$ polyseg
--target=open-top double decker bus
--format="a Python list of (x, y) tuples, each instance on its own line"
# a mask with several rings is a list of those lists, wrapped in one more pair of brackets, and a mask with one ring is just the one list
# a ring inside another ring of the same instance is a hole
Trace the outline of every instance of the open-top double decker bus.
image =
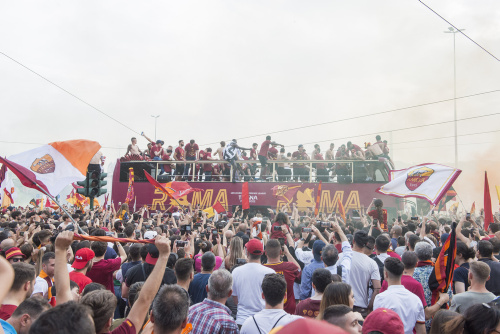
[[(292, 177), (279, 177), (276, 172), (267, 176), (264, 181), (249, 181), (249, 196), (251, 209), (257, 210), (263, 213), (267, 212), (267, 208), (277, 209), (286, 204), (296, 204), (299, 209), (314, 208), (319, 184), (318, 178), (323, 177), (320, 199), (320, 212), (330, 213), (337, 212), (338, 202), (342, 202), (346, 213), (353, 209), (357, 210), (370, 204), (373, 198), (379, 198), (383, 200), (384, 206), (391, 218), (396, 216), (403, 203), (400, 199), (376, 193), (376, 189), (388, 181), (388, 176), (391, 165), (386, 159), (361, 161), (357, 160), (315, 160), (299, 161), (309, 167), (309, 175), (304, 177), (310, 181), (298, 182)], [(134, 169), (134, 189), (138, 208), (146, 205), (154, 211), (164, 211), (172, 205), (178, 206), (177, 202), (153, 187), (147, 180), (144, 173), (146, 171), (162, 184), (171, 181), (176, 177), (165, 174), (160, 175), (160, 164), (183, 164), (192, 168), (187, 181), (193, 187), (204, 191), (191, 193), (178, 200), (182, 206), (190, 204), (194, 207), (208, 208), (219, 201), (227, 211), (233, 211), (235, 207), (241, 205), (242, 181), (232, 182), (233, 168), (226, 161), (202, 160), (196, 162), (162, 161), (118, 161), (114, 169), (112, 191), (112, 199), (114, 203), (124, 202), (127, 192), (129, 173), (129, 167)], [(207, 163), (212, 164), (226, 164), (226, 168), (231, 168), (231, 172), (224, 182), (222, 175), (218, 176), (213, 175), (211, 181), (206, 181), (204, 177), (197, 174), (195, 165), (200, 165), (199, 170), (203, 170), (202, 166)], [(327, 177), (316, 175), (314, 166), (318, 163), (326, 164), (331, 171)], [(258, 162), (248, 160), (235, 162), (239, 164), (250, 164)], [(284, 161), (268, 161), (275, 167)]]

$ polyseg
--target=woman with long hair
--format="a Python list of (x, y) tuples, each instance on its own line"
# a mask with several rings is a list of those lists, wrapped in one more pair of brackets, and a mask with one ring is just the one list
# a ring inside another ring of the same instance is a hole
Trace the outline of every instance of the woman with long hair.
[(351, 287), (349, 284), (342, 282), (335, 282), (328, 284), (323, 294), (317, 319), (319, 320), (323, 320), (324, 311), (328, 307), (332, 305), (345, 305), (353, 308), (355, 302), (353, 292)]
[(436, 334), (447, 333), (443, 330), (448, 322), (456, 318), (460, 317), (459, 313), (448, 310), (439, 310), (433, 318), (429, 334)]
[(500, 333), (500, 310), (496, 300), (489, 303), (476, 304), (469, 307), (463, 315), (459, 315), (446, 322), (443, 326), (443, 333), (452, 333), (475, 334), (481, 334)]
[(225, 257), (224, 261), (224, 265), (227, 270), (229, 270), (234, 266), (235, 266), (238, 258), (245, 258), (243, 247), (243, 240), (239, 237), (236, 236), (231, 239), (229, 250), (229, 254)]
[(456, 253), (455, 264), (460, 266), (454, 270), (453, 279), (453, 293), (456, 294), (468, 291), (469, 285), (468, 277), (469, 267), (469, 260), (476, 258), (475, 257), (475, 253), (473, 248), (469, 247), (463, 242), (457, 240), (456, 249)]
[(283, 212), (279, 212), (276, 216), (275, 221), (272, 225), (271, 229), (270, 233), (271, 231), (270, 239), (277, 239), (282, 238), (286, 241), (284, 242), (287, 243), (287, 239), (285, 234), (284, 229), (288, 229), (289, 233), (293, 233), (290, 228), (290, 226), (289, 219), (287, 214)]

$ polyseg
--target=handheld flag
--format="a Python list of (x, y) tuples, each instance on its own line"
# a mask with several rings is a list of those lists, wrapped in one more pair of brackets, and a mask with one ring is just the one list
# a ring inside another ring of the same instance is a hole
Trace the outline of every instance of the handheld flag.
[(497, 196), (500, 204), (500, 187), (499, 186), (495, 186), (496, 188)]
[(474, 201), (471, 207), (470, 214), (475, 214), (475, 203)]
[(432, 205), (436, 205), (460, 174), (461, 170), (438, 164), (423, 164), (400, 170), (391, 170), (389, 174), (389, 182), (376, 190), (379, 193), (386, 195), (403, 198), (408, 197), (417, 197), (426, 200)]
[(129, 180), (125, 202), (127, 204), (131, 202), (134, 197), (134, 171), (132, 167), (130, 167), (129, 170)]
[(202, 210), (202, 211), (207, 213), (207, 218), (211, 218), (212, 217), (217, 213), (217, 214), (226, 211), (222, 204), (218, 201), (214, 204), (214, 205), (206, 209)]
[(457, 200), (456, 199), (457, 194), (453, 187), (452, 185), (447, 191), (445, 195), (439, 202), (439, 206), (437, 211), (439, 212), (443, 210), (443, 208), (445, 212), (446, 205), (449, 201), (453, 200)]
[(487, 176), (487, 172), (485, 170), (485, 175), (484, 196), (484, 230), (487, 231), (488, 229), (489, 224), (494, 222), (493, 219), (492, 209), (491, 204), (491, 199), (489, 189), (489, 185)]
[[(314, 215), (317, 216), (319, 212), (320, 198), (321, 195), (322, 181), (319, 182), (316, 200)], [(345, 219), (344, 220), (345, 222)]]
[(452, 281), (455, 266), (456, 250), (456, 229), (457, 223), (452, 223), (452, 230), (445, 243), (444, 243), (436, 261), (434, 268), (429, 278), (429, 287), (432, 292), (432, 306), (439, 298), (439, 293), (447, 292)]
[(250, 209), (249, 196), (249, 187), (248, 182), (244, 182), (242, 185), (242, 210)]
[(11, 156), (7, 159), (0, 158), (0, 162), (4, 163), (21, 181), (21, 183), (27, 187), (39, 190), (38, 186), (52, 195), (56, 195), (67, 185), (76, 181), (81, 181), (85, 179), (87, 167), (91, 159), (99, 150), (101, 146), (96, 141), (82, 140), (71, 140), (69, 141), (55, 142), (24, 152)]
[(346, 220), (346, 216), (344, 207), (340, 199), (341, 198), (337, 198), (338, 206), (337, 205), (340, 214), (345, 224)]
[(214, 210), (218, 213), (222, 213), (222, 212), (226, 211), (222, 204), (218, 201), (213, 205)]

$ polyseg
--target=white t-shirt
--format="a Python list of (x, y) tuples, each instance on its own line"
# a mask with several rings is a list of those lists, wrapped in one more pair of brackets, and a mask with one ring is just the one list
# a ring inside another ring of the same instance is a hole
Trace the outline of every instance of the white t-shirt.
[(269, 268), (257, 263), (248, 263), (234, 269), (232, 273), (233, 279), (233, 291), (232, 296), (238, 297), (237, 314), (236, 323), (240, 325), (249, 317), (264, 309), (265, 305), (265, 301), (262, 297), (262, 290), (261, 286), (265, 275), (276, 273), (273, 269)]
[(375, 298), (373, 308), (374, 310), (378, 308), (387, 308), (392, 310), (399, 315), (404, 325), (405, 334), (412, 334), (415, 326), (417, 322), (425, 325), (425, 312), (420, 298), (408, 290), (402, 285), (390, 285), (387, 290), (379, 294)]
[[(366, 255), (353, 250), (349, 279), (350, 284), (352, 288), (355, 300), (355, 306), (363, 308), (368, 308), (369, 300), (368, 288), (370, 280), (381, 280), (378, 264)], [(342, 261), (343, 254), (340, 254), (339, 261)]]
[(40, 293), (46, 298), (48, 294), (48, 284), (46, 280), (38, 276), (36, 278), (34, 287), (32, 295)]
[(269, 333), (274, 327), (283, 326), (298, 319), (303, 318), (300, 316), (287, 314), (283, 309), (264, 309), (256, 314), (255, 314), (253, 318), (251, 316), (246, 319), (241, 328), (240, 334), (260, 334)]

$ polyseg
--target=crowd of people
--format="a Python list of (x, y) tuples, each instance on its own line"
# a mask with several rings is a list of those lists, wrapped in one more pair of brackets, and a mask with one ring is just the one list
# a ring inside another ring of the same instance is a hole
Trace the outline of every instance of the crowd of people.
[[(230, 212), (211, 219), (197, 207), (172, 207), (164, 212), (149, 212), (146, 207), (132, 213), (126, 204), (119, 208), (83, 210), (68, 207), (71, 217), (56, 210), (8, 207), (0, 217), (0, 281), (0, 328), (6, 333), (239, 333), (246, 334), (277, 333), (301, 322), (307, 322), (310, 329), (300, 333), (312, 333), (314, 326), (321, 326), (321, 333), (500, 333), (500, 308), (498, 304), (500, 292), (500, 224), (497, 219), (484, 230), (484, 217), (427, 216), (410, 218), (404, 214), (389, 222), (381, 200), (375, 200), (367, 208), (344, 220), (335, 213), (314, 215), (312, 210), (302, 212), (294, 205), (262, 213), (249, 210)], [(458, 223), (455, 230), (457, 237), (455, 267), (451, 286), (447, 292), (436, 292), (429, 280), (440, 252), (452, 230), (454, 222)], [(84, 237), (75, 239), (75, 232)]]
[[(236, 138), (227, 143), (222, 140), (215, 152), (210, 146), (202, 150), (193, 138), (186, 145), (183, 140), (178, 140), (178, 146), (174, 149), (172, 145), (165, 146), (163, 139), (154, 141), (143, 134), (144, 138), (148, 141), (147, 149), (141, 150), (137, 143), (137, 138), (133, 137), (125, 155), (121, 161), (154, 161), (159, 162), (158, 174), (168, 181), (172, 179), (188, 181), (194, 180), (207, 181), (235, 181), (239, 180), (250, 181), (309, 181), (312, 177), (314, 181), (349, 183), (353, 181), (358, 182), (372, 181), (376, 179), (376, 170), (381, 166), (377, 163), (381, 158), (391, 163), (387, 142), (377, 135), (373, 144), (369, 143), (364, 143), (364, 149), (350, 141), (341, 145), (336, 150), (333, 142), (323, 154), (319, 144), (315, 144), (312, 152), (308, 154), (303, 145), (298, 145), (297, 150), (293, 152), (286, 152), (284, 145), (271, 140), (271, 136), (267, 136), (265, 141), (260, 146), (254, 142), (250, 148), (239, 147)], [(333, 160), (356, 160), (353, 165), (346, 163), (334, 163)], [(213, 159), (225, 163), (212, 163)], [(316, 162), (308, 164), (309, 159)]]

